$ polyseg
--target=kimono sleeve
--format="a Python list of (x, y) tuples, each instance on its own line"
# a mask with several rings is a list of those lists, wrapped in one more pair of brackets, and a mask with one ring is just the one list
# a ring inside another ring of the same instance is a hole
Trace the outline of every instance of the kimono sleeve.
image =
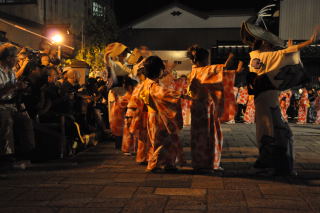
[(130, 118), (131, 118), (131, 122), (129, 126), (129, 132), (132, 134), (140, 128), (143, 105), (144, 105), (142, 101), (135, 96), (132, 96), (129, 102), (126, 116)]
[(179, 112), (180, 98), (181, 94), (178, 92), (174, 90), (164, 88), (156, 84), (153, 84), (150, 91), (150, 95), (159, 115), (164, 125), (170, 134), (175, 133), (176, 133), (179, 128)]
[(223, 73), (224, 65), (222, 64), (218, 64), (220, 65), (211, 65), (201, 70), (201, 73), (197, 74), (199, 75), (198, 79), (199, 79), (201, 84), (213, 84), (222, 83), (223, 79)]

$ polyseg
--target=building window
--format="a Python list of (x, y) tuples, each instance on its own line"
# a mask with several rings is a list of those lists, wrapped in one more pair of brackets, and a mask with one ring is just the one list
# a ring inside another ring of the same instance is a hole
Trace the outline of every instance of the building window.
[(0, 0), (0, 4), (24, 4), (37, 3), (37, 0)]
[(95, 16), (104, 17), (105, 15), (105, 7), (97, 2), (94, 1), (92, 7), (92, 12), (93, 16)]

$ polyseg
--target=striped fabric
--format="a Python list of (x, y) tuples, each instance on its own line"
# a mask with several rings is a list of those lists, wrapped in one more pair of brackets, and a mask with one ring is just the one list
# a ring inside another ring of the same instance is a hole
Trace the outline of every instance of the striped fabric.
[[(15, 73), (12, 70), (6, 71), (5, 70), (3, 67), (0, 67), (0, 89), (4, 88), (5, 87), (9, 84), (13, 84), (16, 83)], [(10, 108), (10, 109), (14, 109), (15, 108), (13, 104), (0, 104), (0, 110), (4, 110)], [(13, 98), (13, 92), (10, 92), (10, 93), (3, 95), (5, 96), (0, 97), (0, 100), (9, 100)]]

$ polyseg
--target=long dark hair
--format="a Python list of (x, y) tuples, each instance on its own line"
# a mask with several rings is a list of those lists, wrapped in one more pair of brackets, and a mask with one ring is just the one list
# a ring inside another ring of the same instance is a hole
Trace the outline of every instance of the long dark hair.
[(195, 64), (203, 61), (208, 58), (209, 54), (209, 53), (206, 49), (202, 48), (197, 45), (192, 45), (192, 46), (188, 48), (187, 53), (187, 57), (192, 60), (193, 63)]

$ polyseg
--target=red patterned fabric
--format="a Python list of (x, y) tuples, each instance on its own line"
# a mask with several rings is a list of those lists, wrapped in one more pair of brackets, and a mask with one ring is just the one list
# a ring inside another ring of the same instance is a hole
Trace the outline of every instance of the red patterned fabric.
[(218, 107), (223, 108), (223, 103), (221, 100), (223, 96), (223, 84), (222, 80), (223, 76), (223, 65), (211, 65), (204, 67), (193, 67), (190, 76), (190, 96), (192, 97), (191, 116), (191, 141), (192, 163), (192, 167), (195, 169), (217, 169), (220, 165), (221, 154), (223, 142), (223, 138), (219, 119), (215, 113), (218, 109)]
[(316, 118), (315, 122), (316, 124), (320, 124), (320, 96), (318, 92), (318, 95), (315, 100), (315, 104)]
[(255, 123), (255, 111), (254, 96), (252, 95), (250, 95), (248, 99), (246, 110), (244, 116), (244, 121), (249, 124), (251, 124)]
[(234, 93), (234, 92), (235, 70), (226, 70), (223, 72), (223, 76), (224, 96), (224, 113), (222, 117), (221, 118), (221, 122), (224, 122), (233, 121), (236, 113), (236, 99)]
[(179, 124), (179, 108), (181, 108), (179, 99), (180, 97), (180, 93), (174, 90), (168, 89), (161, 86), (156, 82), (150, 79), (146, 79), (143, 83), (138, 97), (147, 105), (148, 111), (148, 115), (147, 128), (149, 139), (151, 146), (150, 150), (151, 156), (148, 163), (147, 170), (152, 170), (162, 166), (175, 167), (175, 163), (178, 156), (179, 151), (177, 147), (179, 147), (178, 132), (181, 127)]
[[(191, 114), (190, 109), (192, 102), (191, 100), (185, 99), (181, 99), (182, 114), (183, 120), (183, 125), (186, 126), (190, 126), (191, 124)], [(182, 78), (175, 80), (175, 90), (179, 91), (182, 94), (186, 95), (187, 93), (188, 85), (189, 85), (188, 81)]]
[(126, 146), (127, 147), (134, 147), (136, 152), (137, 152), (136, 157), (136, 162), (140, 163), (143, 162), (147, 162), (149, 159), (149, 153), (150, 143), (148, 139), (147, 128), (147, 110), (142, 100), (141, 101), (138, 97), (142, 84), (136, 86), (133, 92), (127, 107), (128, 109), (126, 115), (128, 121), (129, 129), (128, 127), (129, 132), (133, 138), (133, 143)]
[(285, 121), (288, 121), (287, 109), (288, 109), (290, 105), (290, 101), (292, 94), (293, 93), (289, 90), (290, 91), (284, 91), (280, 93), (279, 99), (279, 103), (281, 111), (282, 116)]
[(115, 101), (116, 102), (112, 103), (112, 106), (110, 110), (110, 127), (111, 131), (114, 136), (122, 136), (123, 134), (124, 125), (125, 115), (127, 109), (127, 105), (131, 96), (131, 94), (129, 93), (127, 93), (123, 96), (116, 96), (115, 94)]
[(171, 74), (173, 73), (168, 73), (168, 74), (164, 76), (164, 77), (159, 80), (159, 82), (160, 86), (161, 86), (168, 89), (175, 89), (175, 80), (173, 75)]
[(299, 101), (299, 105), (298, 118), (298, 123), (303, 124), (305, 124), (307, 121), (307, 114), (309, 106), (309, 104), (308, 93), (306, 89), (304, 89)]
[(244, 105), (247, 104), (249, 95), (248, 92), (247, 88), (241, 87), (240, 87), (238, 92), (237, 103), (240, 104)]

